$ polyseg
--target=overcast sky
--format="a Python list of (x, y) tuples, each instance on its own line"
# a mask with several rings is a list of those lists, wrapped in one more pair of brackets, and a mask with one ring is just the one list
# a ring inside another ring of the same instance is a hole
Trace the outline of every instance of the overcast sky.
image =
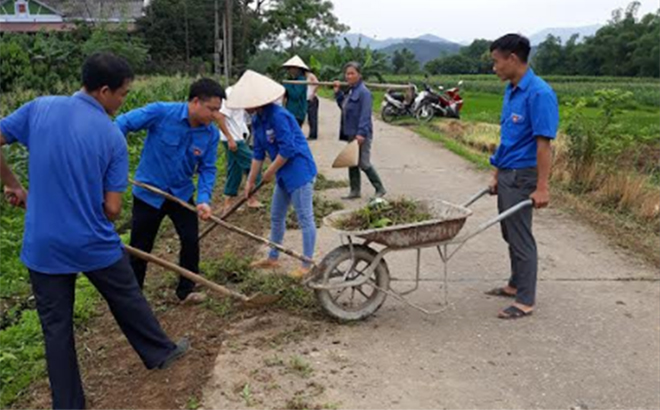
[[(341, 22), (350, 26), (350, 32), (363, 34), (381, 39), (392, 37), (414, 37), (427, 33), (434, 34), (452, 41), (470, 41), (475, 38), (483, 38), (492, 39), (509, 32), (521, 33), (529, 36), (545, 28), (586, 26), (599, 23), (604, 24), (611, 16), (612, 10), (627, 6), (628, 0), (332, 0), (335, 6), (335, 12)], [(642, 0), (639, 16), (654, 11), (660, 7), (659, 0)]]

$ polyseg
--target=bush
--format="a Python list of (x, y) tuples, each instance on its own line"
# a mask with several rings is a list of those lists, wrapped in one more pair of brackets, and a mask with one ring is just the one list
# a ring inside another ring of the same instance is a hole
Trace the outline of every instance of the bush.
[(139, 72), (144, 68), (148, 57), (148, 51), (141, 38), (130, 35), (125, 29), (109, 31), (102, 27), (89, 28), (81, 25), (77, 30), (70, 32), (41, 32), (34, 35), (19, 33), (5, 33), (0, 36), (0, 88), (3, 92), (24, 88), (46, 93), (57, 94), (65, 92), (69, 83), (79, 83), (81, 64), (87, 56), (100, 51), (109, 51), (126, 58), (135, 70)]

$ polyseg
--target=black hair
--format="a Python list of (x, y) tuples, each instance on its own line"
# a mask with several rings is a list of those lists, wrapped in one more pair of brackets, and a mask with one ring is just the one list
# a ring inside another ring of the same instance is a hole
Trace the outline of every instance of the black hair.
[(525, 37), (518, 34), (507, 34), (494, 41), (490, 46), (490, 51), (492, 52), (496, 50), (509, 54), (514, 53), (523, 63), (527, 63), (531, 50), (530, 41)]
[(344, 73), (348, 68), (352, 68), (356, 70), (358, 74), (361, 74), (361, 67), (359, 63), (355, 61), (350, 61), (344, 65), (343, 69)]
[(123, 86), (126, 81), (134, 79), (134, 73), (127, 61), (123, 58), (108, 52), (100, 52), (92, 55), (87, 58), (83, 64), (82, 69), (82, 81), (83, 85), (87, 91), (96, 91), (107, 85), (113, 92)]
[(217, 97), (221, 99), (226, 99), (226, 94), (224, 88), (216, 81), (212, 79), (208, 78), (203, 78), (194, 82), (190, 87), (188, 101), (192, 101), (196, 97), (202, 100), (207, 100), (214, 97)]

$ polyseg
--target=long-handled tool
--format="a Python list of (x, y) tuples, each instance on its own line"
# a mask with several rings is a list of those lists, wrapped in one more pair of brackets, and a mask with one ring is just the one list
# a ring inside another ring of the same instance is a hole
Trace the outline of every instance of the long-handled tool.
[[(249, 196), (244, 197), (239, 200), (229, 209), (220, 216), (219, 217), (220, 219), (225, 220), (247, 202), (249, 198), (256, 194), (266, 183), (262, 180), (250, 193)], [(206, 236), (214, 229), (219, 225), (213, 221), (207, 225), (207, 226), (198, 237), (198, 241), (200, 241)]]
[[(413, 88), (411, 85), (399, 84), (371, 83), (364, 83), (368, 88), (381, 89), (394, 89), (407, 90)], [(336, 83), (328, 81), (317, 81), (315, 82), (303, 80), (285, 80), (281, 83), (288, 84), (310, 85), (315, 86), (328, 86), (332, 87)], [(340, 86), (347, 86), (350, 85), (346, 82), (339, 82)]]
[[(216, 216), (212, 215), (210, 219), (217, 224), (230, 231), (247, 237), (277, 250), (285, 254), (308, 264), (315, 266), (318, 264), (315, 261), (307, 257), (292, 250), (285, 248), (278, 244), (256, 235), (250, 232), (231, 224), (230, 224)], [(135, 185), (162, 196), (167, 199), (178, 204), (191, 211), (197, 213), (196, 207), (170, 194), (150, 185), (137, 181), (131, 180), (130, 182)]]
[(248, 307), (257, 307), (271, 304), (278, 300), (280, 296), (274, 295), (269, 295), (258, 293), (251, 296), (247, 296), (211, 281), (199, 275), (181, 267), (171, 262), (135, 248), (128, 245), (124, 245), (127, 252), (136, 257), (156, 264), (164, 268), (172, 271), (198, 284), (208, 288), (221, 294), (238, 300), (244, 305)]

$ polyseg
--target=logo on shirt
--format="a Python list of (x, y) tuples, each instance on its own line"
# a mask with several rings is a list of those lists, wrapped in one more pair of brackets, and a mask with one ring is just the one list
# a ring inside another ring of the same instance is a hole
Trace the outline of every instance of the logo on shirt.
[(516, 124), (521, 123), (524, 121), (524, 117), (518, 114), (515, 114), (515, 113), (511, 115), (512, 122)]
[(266, 132), (267, 139), (269, 143), (274, 143), (275, 139), (275, 133), (273, 129), (267, 129)]

